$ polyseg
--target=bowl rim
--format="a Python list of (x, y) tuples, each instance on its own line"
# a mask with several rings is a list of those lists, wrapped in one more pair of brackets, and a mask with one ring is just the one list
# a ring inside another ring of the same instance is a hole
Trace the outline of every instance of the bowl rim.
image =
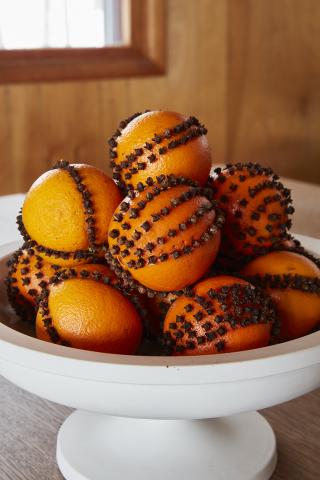
[[(111, 383), (152, 384), (156, 385), (197, 384), (237, 381), (264, 377), (309, 367), (320, 363), (320, 331), (280, 344), (252, 350), (214, 355), (170, 357), (109, 354), (71, 348), (45, 342), (16, 331), (0, 322), (0, 362), (7, 366), (11, 364), (34, 370), (40, 370), (52, 374)], [(320, 240), (310, 237), (296, 235), (307, 247), (316, 252), (320, 252)], [(21, 242), (12, 242), (5, 245), (0, 246), (0, 260), (20, 246)]]

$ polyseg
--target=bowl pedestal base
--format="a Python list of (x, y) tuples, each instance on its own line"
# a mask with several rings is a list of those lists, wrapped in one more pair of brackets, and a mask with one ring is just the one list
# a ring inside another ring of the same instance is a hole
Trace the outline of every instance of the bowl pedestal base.
[(75, 411), (66, 420), (59, 431), (57, 443), (57, 459), (60, 470), (67, 480), (191, 480), (269, 480), (276, 465), (276, 443), (273, 431), (265, 419), (256, 412), (240, 414), (222, 418), (202, 420), (151, 420), (116, 417), (80, 411)]

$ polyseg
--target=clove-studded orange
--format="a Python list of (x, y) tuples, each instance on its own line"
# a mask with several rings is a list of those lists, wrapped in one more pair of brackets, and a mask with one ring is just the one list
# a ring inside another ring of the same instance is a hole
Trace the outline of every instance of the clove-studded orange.
[(221, 209), (225, 212), (226, 220), (222, 235), (222, 253), (232, 257), (266, 253), (267, 249), (281, 242), (287, 238), (291, 223), (289, 216), (294, 210), (291, 204), (290, 191), (283, 186), (270, 168), (265, 168), (255, 163), (229, 165), (223, 169), (216, 169), (214, 175), (209, 179), (209, 183), (213, 189), (215, 198), (220, 202)]
[(25, 244), (23, 247), (14, 252), (8, 262), (8, 275), (5, 282), (7, 286), (8, 296), (11, 305), (20, 316), (27, 319), (33, 319), (35, 306), (38, 298), (42, 290), (48, 283), (51, 276), (55, 275), (60, 268), (59, 266), (50, 264), (42, 259), (40, 256), (36, 255), (34, 249)]
[(121, 122), (119, 128), (109, 140), (111, 163), (114, 180), (120, 185), (124, 186), (128, 189), (137, 188), (139, 182), (144, 183), (148, 177), (155, 177), (161, 174), (168, 175), (184, 176), (198, 182), (203, 185), (207, 180), (211, 166), (211, 156), (208, 141), (206, 136), (207, 130), (195, 117), (185, 117), (179, 113), (167, 111), (148, 111), (144, 113), (138, 113)]
[(164, 324), (164, 341), (171, 354), (178, 355), (201, 355), (234, 352), (267, 346), (270, 340), (272, 327), (275, 321), (275, 311), (270, 299), (249, 283), (239, 278), (228, 276), (217, 276), (200, 282), (186, 295), (180, 296), (171, 306), (166, 316)]
[(163, 321), (170, 306), (178, 297), (177, 293), (171, 292), (154, 292), (155, 294), (152, 298), (148, 298), (148, 296), (144, 294), (144, 304), (146, 308), (146, 327), (149, 332), (152, 338), (160, 338), (162, 334)]
[(171, 305), (178, 297), (177, 293), (173, 292), (157, 292), (154, 297), (146, 300), (146, 306), (148, 310), (149, 314), (160, 321), (163, 321), (167, 312)]
[(106, 265), (84, 265), (62, 270), (51, 280), (49, 288), (43, 289), (36, 320), (36, 330), (37, 338), (46, 341), (99, 352), (126, 354), (134, 354), (140, 343), (142, 335), (142, 324), (138, 313), (133, 303), (117, 289), (118, 285), (114, 275)]
[(30, 242), (36, 253), (51, 263), (65, 266), (69, 266), (79, 263), (88, 263), (93, 255), (106, 246), (106, 239), (108, 227), (112, 214), (122, 198), (120, 192), (112, 180), (102, 171), (92, 166), (81, 164), (70, 165), (64, 161), (60, 161), (53, 169), (40, 176), (34, 183), (27, 194), (22, 209), (22, 215), (18, 215), (18, 223), (24, 238)]
[(111, 261), (122, 268), (123, 278), (127, 277), (126, 272), (130, 273), (132, 277), (145, 287), (159, 291), (170, 291), (180, 289), (195, 282), (206, 272), (216, 257), (220, 242), (220, 229), (224, 219), (223, 214), (216, 208), (216, 203), (211, 201), (210, 190), (195, 186), (194, 182), (172, 176), (162, 176), (158, 177), (156, 181), (148, 178), (147, 185), (142, 186), (136, 191), (131, 191), (117, 209), (110, 224), (109, 231), (109, 240)]
[(311, 260), (302, 255), (293, 252), (285, 251), (276, 251), (256, 258), (245, 266), (242, 272), (250, 281), (264, 289), (272, 298), (277, 308), (278, 316), (281, 322), (280, 338), (283, 340), (288, 340), (300, 337), (309, 333), (320, 323), (320, 270), (316, 264)]

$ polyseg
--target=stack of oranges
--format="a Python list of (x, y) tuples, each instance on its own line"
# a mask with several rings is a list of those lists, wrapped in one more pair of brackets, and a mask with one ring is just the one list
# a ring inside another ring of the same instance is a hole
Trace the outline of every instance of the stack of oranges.
[(10, 302), (19, 314), (34, 323), (37, 337), (42, 340), (73, 347), (108, 353), (131, 354), (139, 352), (146, 339), (153, 338), (162, 354), (185, 355), (214, 354), (268, 346), (272, 342), (289, 340), (313, 332), (320, 320), (320, 273), (318, 261), (305, 251), (289, 233), (293, 209), (290, 193), (271, 169), (253, 163), (228, 165), (211, 171), (211, 157), (205, 127), (196, 118), (165, 111), (145, 111), (124, 120), (109, 141), (113, 180), (96, 167), (80, 164), (71, 165), (63, 160), (36, 180), (27, 194), (17, 222), (25, 244), (9, 259), (9, 272), (6, 281)]

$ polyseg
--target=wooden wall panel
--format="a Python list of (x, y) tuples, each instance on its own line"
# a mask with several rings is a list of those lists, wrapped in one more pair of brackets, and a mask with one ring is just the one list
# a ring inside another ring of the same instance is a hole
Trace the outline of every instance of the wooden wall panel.
[(27, 84), (0, 86), (0, 194), (26, 190), (35, 177), (61, 157), (73, 162), (88, 162), (107, 170), (107, 138), (115, 129), (119, 120), (138, 110), (149, 108), (171, 109), (198, 116), (208, 127), (214, 162), (237, 161), (259, 161), (272, 166), (280, 173), (298, 178), (320, 182), (320, 31), (320, 1), (314, 0), (168, 0), (168, 54), (166, 75), (144, 78), (131, 78), (96, 81)]
[(319, 0), (229, 0), (228, 21), (228, 85), (227, 110), (228, 150), (227, 155), (230, 161), (257, 161), (271, 165), (281, 174), (320, 183), (320, 4)]
[(134, 112), (148, 108), (172, 109), (198, 116), (207, 125), (213, 117), (220, 120), (211, 122), (210, 137), (214, 146), (215, 161), (222, 161), (225, 154), (225, 127), (226, 47), (225, 39), (226, 31), (226, 2), (222, 0), (198, 0), (168, 0), (168, 62), (167, 75), (147, 78), (117, 79), (103, 81), (51, 83), (0, 86), (0, 194), (26, 190), (30, 184), (43, 170), (62, 157), (71, 162), (87, 162), (106, 169), (108, 164), (106, 139), (112, 134), (120, 120)]

